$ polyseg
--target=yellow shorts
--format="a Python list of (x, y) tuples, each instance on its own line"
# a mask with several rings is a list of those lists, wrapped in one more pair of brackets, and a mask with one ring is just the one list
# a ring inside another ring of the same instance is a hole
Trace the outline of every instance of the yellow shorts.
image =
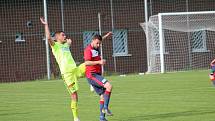
[(68, 90), (70, 94), (75, 92), (78, 91), (79, 87), (78, 86), (78, 82), (77, 82), (79, 78), (85, 75), (85, 69), (86, 71), (85, 65), (84, 63), (74, 69), (73, 70), (72, 72), (63, 74), (62, 77), (64, 81), (64, 83)]

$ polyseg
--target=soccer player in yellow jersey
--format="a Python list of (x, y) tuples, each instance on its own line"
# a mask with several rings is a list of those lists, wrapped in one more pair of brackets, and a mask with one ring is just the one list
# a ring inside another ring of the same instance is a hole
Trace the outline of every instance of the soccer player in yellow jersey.
[(81, 65), (77, 67), (75, 62), (70, 51), (71, 39), (66, 38), (66, 36), (64, 32), (62, 31), (55, 32), (55, 40), (52, 40), (49, 29), (48, 24), (48, 22), (44, 20), (45, 19), (41, 17), (40, 19), (42, 24), (44, 24), (45, 28), (45, 32), (46, 36), (48, 39), (49, 45), (51, 46), (53, 54), (54, 55), (59, 66), (62, 77), (67, 88), (71, 96), (71, 107), (74, 119), (74, 121), (80, 121), (79, 117), (78, 116), (78, 106), (77, 104), (78, 100), (78, 96), (77, 92), (78, 90), (78, 86), (77, 79), (84, 75), (85, 73), (85, 64), (81, 64)]

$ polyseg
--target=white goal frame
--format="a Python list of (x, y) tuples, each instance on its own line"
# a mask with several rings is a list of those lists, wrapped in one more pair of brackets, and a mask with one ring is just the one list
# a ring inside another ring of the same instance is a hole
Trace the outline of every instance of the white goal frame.
[[(179, 15), (177, 16), (184, 15), (191, 15), (200, 14), (198, 15), (203, 14), (215, 14), (215, 11), (199, 11), (195, 12), (176, 12), (162, 13), (158, 13), (158, 26), (159, 36), (160, 48), (159, 52), (160, 50), (160, 71), (161, 73), (165, 73), (165, 69), (164, 56), (165, 52), (164, 48), (165, 48), (164, 40), (163, 23), (162, 19), (164, 16)], [(147, 48), (148, 48), (149, 44), (148, 46), (149, 39), (148, 41), (149, 34), (148, 29), (149, 31), (148, 21), (148, 19), (145, 23), (141, 23), (142, 28), (144, 25), (145, 29), (143, 30), (145, 30), (147, 42)], [(148, 72), (152, 71), (150, 69), (150, 65), (148, 61), (148, 71)], [(208, 29), (204, 29), (207, 30), (215, 31), (214, 28), (210, 28)], [(150, 55), (147, 55), (148, 58)], [(147, 49), (147, 51), (148, 51), (150, 50)], [(150, 53), (148, 52), (147, 52), (147, 54)], [(189, 26), (189, 21), (188, 24)], [(149, 62), (150, 60), (148, 59)]]

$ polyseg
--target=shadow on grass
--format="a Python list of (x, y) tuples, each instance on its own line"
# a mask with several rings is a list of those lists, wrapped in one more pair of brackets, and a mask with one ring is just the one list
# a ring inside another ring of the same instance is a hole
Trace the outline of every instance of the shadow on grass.
[(147, 121), (155, 119), (162, 119), (171, 118), (183, 116), (191, 116), (202, 115), (215, 113), (215, 111), (207, 111), (201, 110), (199, 111), (188, 111), (180, 112), (170, 113), (160, 114), (148, 115), (136, 116), (130, 117), (127, 119), (122, 121)]

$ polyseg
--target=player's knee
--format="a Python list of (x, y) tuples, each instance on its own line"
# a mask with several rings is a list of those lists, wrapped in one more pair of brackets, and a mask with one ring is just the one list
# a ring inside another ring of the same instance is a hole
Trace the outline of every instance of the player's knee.
[(77, 92), (73, 92), (71, 95), (71, 100), (74, 101), (78, 101), (78, 96)]
[(100, 95), (100, 101), (104, 101), (104, 96), (102, 95)]
[(112, 90), (112, 85), (108, 82), (105, 84), (105, 88), (110, 91)]
[(112, 90), (113, 87), (110, 83), (109, 85), (109, 89)]

